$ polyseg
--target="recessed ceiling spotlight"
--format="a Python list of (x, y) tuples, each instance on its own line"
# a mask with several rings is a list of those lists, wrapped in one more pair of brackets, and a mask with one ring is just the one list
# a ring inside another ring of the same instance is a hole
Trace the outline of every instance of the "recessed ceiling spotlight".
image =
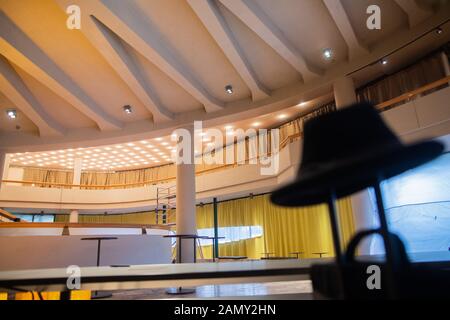
[(233, 129), (233, 126), (229, 125), (228, 125), (224, 127), (226, 131), (227, 129), (227, 131)]
[(232, 85), (226, 85), (225, 88), (225, 92), (228, 94), (233, 94), (233, 89)]
[(285, 114), (281, 114), (276, 117), (279, 119), (286, 119), (287, 117), (287, 115)]
[(308, 104), (306, 103), (308, 102), (299, 102), (301, 103), (297, 104), (297, 106), (302, 107)]
[(125, 105), (123, 108), (124, 112), (128, 114), (131, 114), (133, 111), (131, 106), (129, 105)]
[(443, 29), (440, 27), (439, 26), (436, 30), (436, 34), (441, 35), (443, 33)]
[(17, 118), (17, 114), (16, 110), (12, 109), (10, 109), (6, 111), (7, 116), (11, 119), (15, 119)]
[(333, 52), (331, 48), (327, 48), (323, 50), (323, 58), (326, 60), (331, 60), (333, 56)]
[(160, 136), (159, 138), (154, 139), (157, 141), (162, 141), (163, 140)]
[(388, 64), (388, 60), (385, 58), (384, 58), (380, 60), (380, 63), (383, 65), (387, 65)]
[(259, 122), (255, 122), (251, 125), (254, 127), (257, 127), (261, 125), (261, 123)]

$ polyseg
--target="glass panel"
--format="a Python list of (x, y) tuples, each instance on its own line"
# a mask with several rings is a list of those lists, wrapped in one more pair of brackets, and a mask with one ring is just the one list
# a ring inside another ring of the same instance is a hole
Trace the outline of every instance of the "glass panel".
[(33, 222), (33, 215), (21, 214), (14, 214), (16, 217), (21, 219), (22, 220), (29, 222)]
[(34, 222), (54, 222), (54, 215), (34, 215)]
[[(219, 239), (219, 244), (221, 244), (239, 241), (259, 237), (263, 234), (262, 226), (240, 226), (238, 227), (219, 227), (218, 230), (219, 237), (226, 237), (223, 239)], [(214, 228), (207, 228), (203, 229), (198, 229), (198, 235), (203, 236), (214, 237)], [(199, 243), (203, 246), (212, 245), (212, 240), (201, 239)]]
[(30, 214), (13, 214), (17, 217), (25, 221), (30, 222), (54, 222), (54, 215), (44, 215), (38, 214), (34, 215)]

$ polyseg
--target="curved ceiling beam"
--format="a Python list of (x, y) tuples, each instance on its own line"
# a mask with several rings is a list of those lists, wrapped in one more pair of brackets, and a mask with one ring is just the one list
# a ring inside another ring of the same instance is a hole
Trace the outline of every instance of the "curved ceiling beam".
[[(115, 8), (112, 8), (112, 5), (100, 0), (77, 0), (69, 2), (79, 4), (84, 13), (88, 12), (93, 15), (117, 35), (150, 61), (177, 83), (195, 98), (203, 104), (207, 112), (212, 112), (220, 110), (225, 106), (223, 102), (209, 94), (194, 75), (192, 71), (184, 64), (180, 60), (164, 41), (162, 36), (156, 30), (156, 28), (149, 32), (149, 22), (142, 19), (137, 9), (131, 10), (132, 6), (128, 1), (121, 1), (114, 2)], [(132, 19), (123, 20), (118, 14), (118, 12), (126, 12)]]
[(25, 34), (5, 15), (3, 11), (0, 11), (0, 53), (10, 61), (27, 71), (31, 75), (74, 106), (77, 109), (95, 122), (101, 130), (114, 130), (122, 128), (121, 122), (109, 115), (61, 69)]
[(38, 101), (9, 62), (0, 54), (0, 87), (3, 94), (17, 106), (38, 128), (40, 136), (45, 136), (64, 135), (65, 129), (46, 112)]
[(323, 1), (341, 34), (343, 37), (348, 47), (349, 53), (349, 59), (351, 60), (361, 55), (369, 53), (369, 50), (360, 43), (355, 33), (353, 28), (350, 23), (349, 19), (342, 5), (341, 0), (323, 0)]
[(269, 90), (262, 85), (257, 78), (256, 74), (247, 60), (239, 45), (233, 35), (227, 23), (221, 14), (215, 2), (211, 0), (200, 1), (196, 0), (188, 0), (189, 4), (213, 38), (217, 43), (241, 77), (250, 89), (252, 93), (252, 97), (254, 101), (261, 100), (267, 98), (270, 94)]
[(82, 32), (105, 58), (111, 66), (152, 114), (154, 123), (158, 123), (175, 119), (173, 113), (164, 107), (152, 88), (143, 76), (133, 57), (128, 52), (117, 36), (109, 29), (97, 19), (93, 16), (89, 16), (83, 22)]
[(285, 37), (283, 33), (257, 5), (251, 1), (247, 0), (219, 0), (229, 10), (251, 29), (299, 72), (302, 76), (305, 82), (323, 74), (323, 71), (308, 64), (302, 55)]
[(396, 2), (407, 15), (408, 17), (409, 27), (411, 28), (415, 26), (423, 21), (432, 15), (432, 12), (428, 12), (417, 5), (415, 1), (409, 0), (395, 0)]

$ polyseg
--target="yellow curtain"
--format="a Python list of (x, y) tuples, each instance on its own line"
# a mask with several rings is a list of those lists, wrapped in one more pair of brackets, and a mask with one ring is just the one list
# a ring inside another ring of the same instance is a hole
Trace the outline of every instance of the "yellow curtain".
[[(287, 208), (276, 206), (271, 203), (268, 195), (252, 197), (218, 203), (218, 219), (219, 227), (246, 226), (260, 226), (264, 229), (261, 237), (224, 244), (220, 244), (220, 256), (247, 256), (251, 258), (260, 258), (264, 252), (272, 252), (277, 256), (289, 256), (290, 252), (304, 251), (303, 257), (319, 257), (314, 252), (327, 252), (329, 256), (333, 256), (334, 252), (329, 219), (326, 205), (319, 205), (300, 208)], [(343, 247), (348, 242), (354, 231), (354, 224), (351, 203), (349, 198), (345, 198), (338, 201), (337, 205), (339, 212), (341, 239)], [(197, 228), (213, 228), (213, 213), (212, 204), (197, 207)], [(211, 247), (209, 246), (203, 249), (206, 256), (211, 256)]]
[[(113, 172), (83, 172), (81, 176), (81, 185), (93, 185), (104, 186), (128, 184), (149, 182), (150, 181), (154, 181), (171, 178), (175, 177), (175, 166), (171, 165), (165, 165), (163, 166), (133, 170)], [(135, 185), (116, 187), (119, 188), (131, 188), (138, 187)]]
[(98, 215), (79, 215), (79, 223), (108, 223), (131, 224), (155, 224), (155, 212), (142, 212), (140, 213), (120, 214)]
[(39, 182), (54, 183), (69, 184), (73, 184), (73, 171), (53, 170), (41, 169), (28, 167), (24, 167), (24, 171), (23, 180), (28, 181), (36, 182), (35, 186), (44, 187), (52, 187), (49, 185), (39, 185)]
[(57, 223), (64, 223), (69, 222), (69, 220), (70, 216), (67, 214), (57, 214), (56, 216), (55, 214), (54, 222)]
[[(155, 214), (152, 210), (151, 212), (144, 212), (125, 214), (99, 214), (80, 214), (78, 222), (81, 223), (97, 223), (132, 224), (155, 224)], [(55, 215), (55, 222), (64, 223), (69, 221), (69, 215)]]
[[(399, 96), (445, 77), (445, 72), (442, 66), (440, 51), (430, 56), (426, 57), (420, 61), (404, 69), (369, 84), (361, 88), (356, 91), (358, 101), (367, 101), (378, 104)], [(442, 86), (431, 90), (431, 92), (438, 90), (448, 85), (446, 84)], [(403, 101), (398, 103), (388, 108), (405, 103)]]

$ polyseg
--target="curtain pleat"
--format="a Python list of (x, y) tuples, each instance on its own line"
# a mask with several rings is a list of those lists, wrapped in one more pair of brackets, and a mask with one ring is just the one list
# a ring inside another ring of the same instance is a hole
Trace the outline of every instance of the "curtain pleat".
[[(440, 53), (436, 53), (403, 70), (387, 76), (382, 79), (361, 88), (356, 91), (358, 101), (365, 101), (377, 104), (384, 102), (416, 89), (445, 77), (445, 73), (441, 63)], [(431, 90), (426, 94), (441, 89), (440, 87)], [(398, 105), (398, 104), (394, 104), (388, 108), (392, 108)], [(399, 104), (403, 104), (405, 102), (400, 102)], [(448, 86), (446, 84), (442, 86)]]
[[(23, 180), (28, 181), (35, 182), (36, 187), (52, 187), (51, 185), (39, 184), (40, 183), (50, 183), (67, 184), (71, 185), (73, 182), (73, 171), (63, 171), (47, 169), (43, 169), (27, 167), (24, 170)], [(59, 185), (58, 188), (62, 188)], [(71, 188), (69, 186), (65, 188)]]

